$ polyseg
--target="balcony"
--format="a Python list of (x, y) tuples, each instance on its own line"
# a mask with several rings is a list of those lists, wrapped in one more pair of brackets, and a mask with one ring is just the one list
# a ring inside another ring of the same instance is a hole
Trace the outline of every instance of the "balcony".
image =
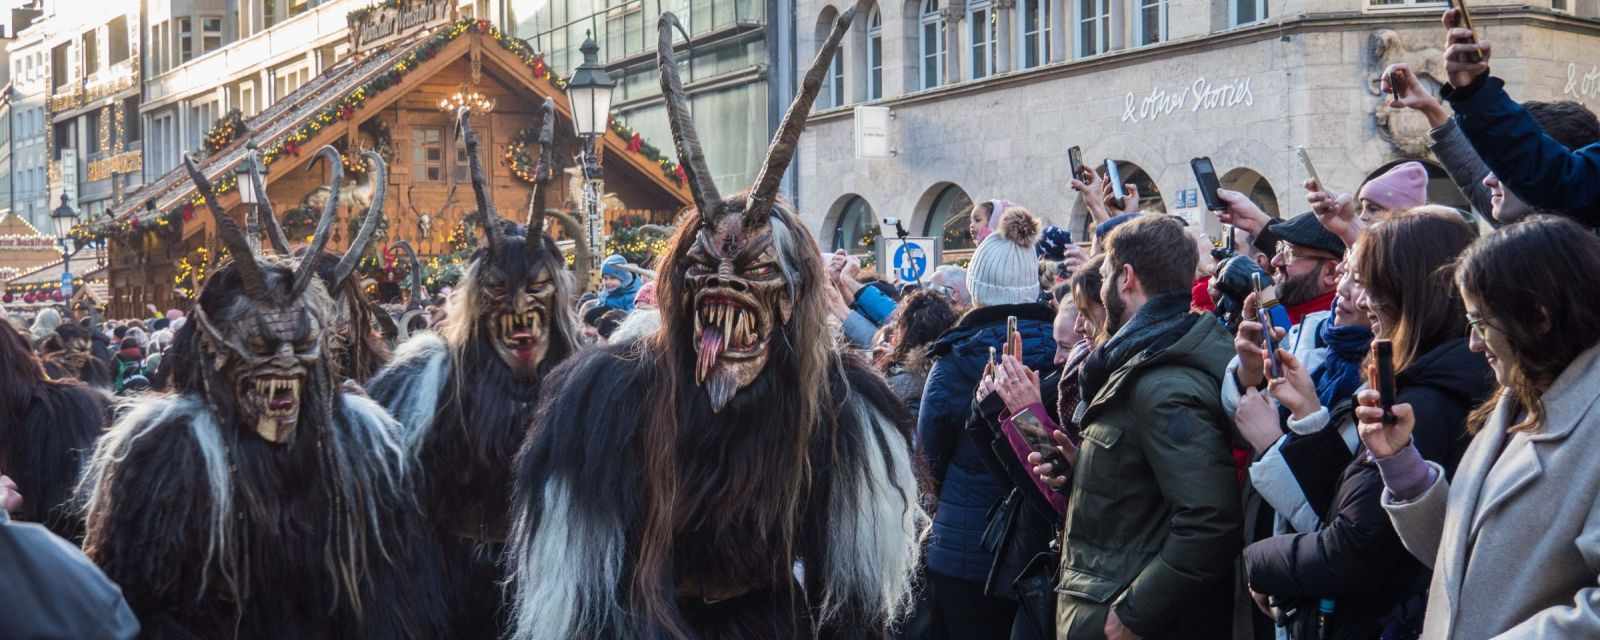
[(198, 91), (213, 89), (221, 84), (298, 54), (302, 55), (330, 39), (344, 37), (348, 29), (346, 16), (349, 12), (370, 4), (370, 0), (335, 0), (312, 9), (244, 39), (235, 41), (146, 81), (146, 103), (152, 103), (171, 96), (179, 96)]

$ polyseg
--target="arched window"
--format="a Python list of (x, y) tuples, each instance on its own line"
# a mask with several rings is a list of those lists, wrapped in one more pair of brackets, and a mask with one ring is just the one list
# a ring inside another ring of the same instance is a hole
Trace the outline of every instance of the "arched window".
[(921, 0), (919, 43), (921, 90), (937, 87), (943, 78), (945, 64), (944, 60), (945, 44), (944, 39), (945, 21), (939, 5), (939, 0)]
[(1243, 167), (1228, 170), (1218, 182), (1224, 188), (1243, 193), (1266, 214), (1275, 219), (1280, 218), (1281, 214), (1275, 191), (1267, 179), (1255, 170)]
[(874, 5), (868, 20), (866, 61), (867, 65), (867, 100), (876, 100), (882, 98), (883, 74), (883, 29), (881, 11)]
[(1051, 0), (1021, 0), (1022, 18), (1019, 22), (1021, 37), (1017, 39), (1022, 48), (1020, 58), (1023, 68), (1032, 68), (1049, 62), (1051, 55), (1051, 18), (1052, 4)]
[(968, 224), (968, 216), (972, 201), (966, 192), (956, 185), (947, 185), (934, 198), (929, 206), (925, 224), (921, 231), (923, 236), (938, 236), (943, 238), (943, 250), (947, 252), (960, 250), (971, 249), (975, 247)]
[[(845, 105), (843, 50), (835, 51), (835, 53), (825, 76), (822, 89), (817, 101), (819, 106), (823, 108), (839, 107)], [(838, 18), (837, 10), (827, 6), (819, 17), (816, 27), (816, 46), (820, 49), (830, 33), (834, 22)]]
[(997, 43), (997, 26), (998, 22), (994, 7), (989, 0), (975, 0), (968, 4), (967, 20), (969, 27), (970, 44), (969, 67), (971, 71), (971, 79), (981, 79), (995, 72), (995, 47)]
[(848, 253), (857, 255), (870, 253), (874, 250), (876, 237), (879, 233), (871, 206), (861, 196), (849, 196), (841, 208), (833, 233), (833, 250), (843, 249)]

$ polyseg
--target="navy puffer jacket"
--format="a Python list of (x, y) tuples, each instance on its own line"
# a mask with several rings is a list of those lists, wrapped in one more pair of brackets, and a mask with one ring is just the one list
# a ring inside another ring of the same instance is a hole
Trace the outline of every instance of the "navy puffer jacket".
[(993, 541), (983, 541), (989, 511), (1012, 489), (1011, 483), (991, 472), (973, 439), (962, 433), (992, 346), (998, 353), (1003, 349), (1007, 316), (1018, 316), (1025, 364), (1043, 376), (1053, 368), (1055, 346), (1052, 334), (1053, 309), (1039, 302), (1019, 305), (1001, 305), (973, 309), (932, 345), (928, 354), (935, 360), (925, 384), (917, 423), (917, 445), (939, 489), (932, 539), (927, 554), (927, 569), (945, 576), (983, 583), (994, 561)]

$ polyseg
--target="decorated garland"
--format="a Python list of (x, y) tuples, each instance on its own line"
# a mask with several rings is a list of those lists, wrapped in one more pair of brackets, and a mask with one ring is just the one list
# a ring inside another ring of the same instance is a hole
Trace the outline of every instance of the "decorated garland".
[(229, 110), (226, 114), (207, 131), (204, 137), (204, 148), (208, 154), (216, 153), (242, 136), (246, 131), (242, 112), (237, 108)]
[(617, 228), (605, 241), (605, 255), (622, 255), (630, 264), (639, 265), (651, 264), (652, 258), (664, 255), (668, 250), (666, 237), (658, 234), (647, 233), (642, 228), (643, 220), (634, 215), (617, 221)]
[(685, 179), (685, 175), (681, 167), (669, 157), (648, 142), (635, 130), (627, 126), (625, 122), (613, 116), (610, 120), (610, 129), (614, 132), (629, 140), (628, 147), (629, 151), (641, 154), (658, 165), (664, 174), (676, 184), (681, 185)]
[[(203, 284), (206, 276), (206, 270), (208, 249), (203, 246), (197, 248), (192, 256), (185, 256), (179, 259), (174, 277), (174, 293), (184, 299), (192, 299), (195, 291), (190, 288), (191, 284), (197, 287)], [(223, 249), (221, 253), (225, 256), (227, 250)]]
[(516, 132), (506, 150), (504, 159), (515, 176), (526, 183), (533, 184), (537, 183), (537, 178), (534, 174), (539, 160), (530, 151), (530, 147), (536, 144), (539, 130), (535, 128), (523, 128)]

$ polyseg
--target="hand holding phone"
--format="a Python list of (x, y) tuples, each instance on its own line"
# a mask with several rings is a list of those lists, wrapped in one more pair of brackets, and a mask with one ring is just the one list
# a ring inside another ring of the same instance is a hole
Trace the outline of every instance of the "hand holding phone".
[(1208, 210), (1213, 211), (1221, 211), (1227, 209), (1227, 204), (1222, 201), (1218, 193), (1220, 186), (1220, 182), (1213, 164), (1209, 157), (1200, 157), (1190, 160), (1191, 168), (1195, 176), (1199, 192)]
[(1393, 407), (1395, 400), (1395, 374), (1393, 364), (1393, 345), (1391, 340), (1379, 339), (1374, 342), (1374, 353), (1376, 380), (1372, 381), (1374, 387), (1379, 391), (1380, 405), (1383, 411), (1382, 423), (1386, 425), (1393, 425), (1396, 421), (1393, 411)]
[(1315, 183), (1317, 192), (1323, 190), (1323, 185), (1313, 165), (1308, 150), (1303, 146), (1296, 146), (1296, 154), (1306, 173), (1310, 182)]
[(1115, 204), (1118, 209), (1123, 208), (1124, 202), (1127, 196), (1120, 172), (1115, 160), (1111, 159), (1105, 160), (1106, 170), (1106, 178), (1109, 183), (1113, 197), (1115, 198)]
[(1487, 73), (1491, 47), (1486, 43), (1479, 43), (1471, 24), (1471, 18), (1462, 0), (1450, 0), (1451, 8), (1446, 11), (1443, 17), (1443, 23), (1447, 30), (1447, 40), (1444, 55), (1446, 70), (1450, 84), (1457, 87), (1464, 87), (1470, 85), (1480, 76)]
[(1021, 344), (1020, 335), (1018, 327), (1018, 318), (1015, 316), (1008, 316), (1003, 355), (1021, 359)]
[(1084, 174), (1085, 168), (1082, 161), (1082, 153), (1079, 146), (1075, 145), (1068, 149), (1068, 157), (1071, 174), (1070, 175), (1071, 179), (1076, 180), (1084, 181)]
[(1283, 378), (1282, 364), (1277, 352), (1278, 346), (1273, 330), (1274, 326), (1266, 309), (1258, 309), (1257, 314), (1258, 321), (1262, 324), (1262, 329), (1264, 341), (1264, 348), (1267, 353), (1270, 363), (1268, 374), (1269, 380), (1275, 380)]

